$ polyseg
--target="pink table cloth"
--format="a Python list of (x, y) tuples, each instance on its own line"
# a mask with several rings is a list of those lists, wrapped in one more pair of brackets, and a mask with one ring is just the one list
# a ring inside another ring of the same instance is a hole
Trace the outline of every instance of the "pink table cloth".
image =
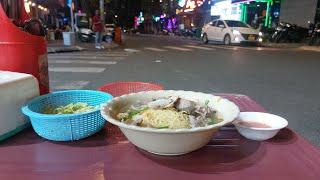
[[(210, 143), (201, 149), (186, 155), (171, 157), (157, 156), (139, 149), (126, 140), (118, 128), (107, 123), (105, 129), (93, 136), (83, 140), (74, 142), (54, 142), (46, 140), (36, 135), (31, 128), (0, 144), (0, 180), (29, 179), (39, 180), (50, 179), (86, 179), (99, 180), (103, 179), (122, 180), (142, 180), (146, 179), (173, 180), (183, 179), (188, 180), (237, 179), (254, 180), (258, 179), (263, 180), (279, 179), (284, 180), (297, 180), (320, 179), (320, 151), (300, 136), (288, 128), (284, 129), (273, 139), (263, 142), (258, 142), (245, 139), (231, 126), (221, 128), (219, 134), (214, 137)], [(264, 108), (248, 97), (243, 95), (218, 94), (236, 103), (242, 111), (254, 111), (265, 112)]]

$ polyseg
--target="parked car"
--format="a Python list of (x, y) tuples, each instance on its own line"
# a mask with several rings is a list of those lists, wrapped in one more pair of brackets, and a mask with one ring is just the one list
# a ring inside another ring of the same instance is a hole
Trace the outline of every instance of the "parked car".
[(245, 42), (253, 42), (258, 44), (262, 42), (263, 41), (262, 37), (262, 33), (255, 29), (251, 27), (247, 24), (243, 22), (234, 20), (215, 20), (205, 25), (202, 30), (202, 37), (203, 43), (208, 43), (208, 41), (217, 41), (222, 42), (226, 45), (235, 44), (239, 44)]

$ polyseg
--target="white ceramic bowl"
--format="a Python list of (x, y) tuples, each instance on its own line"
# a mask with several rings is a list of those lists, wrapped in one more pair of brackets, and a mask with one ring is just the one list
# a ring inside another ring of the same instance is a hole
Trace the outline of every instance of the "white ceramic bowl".
[[(239, 108), (233, 103), (218, 96), (196, 92), (184, 91), (163, 90), (161, 91), (151, 91), (135, 93), (121, 96), (115, 98), (108, 103), (102, 106), (101, 111), (102, 116), (109, 122), (118, 126), (127, 138), (135, 145), (140, 148), (155, 154), (164, 155), (178, 155), (187, 153), (198, 149), (207, 144), (220, 127), (232, 122), (239, 114)], [(140, 127), (133, 125), (129, 125), (116, 120), (115, 116), (125, 108), (138, 101), (145, 100), (149, 100), (160, 97), (168, 97), (171, 96), (178, 96), (186, 99), (195, 101), (204, 106), (206, 100), (209, 100), (209, 106), (215, 108), (219, 116), (223, 117), (223, 121), (217, 124), (203, 127), (188, 129), (159, 129)]]
[[(279, 116), (267, 113), (255, 112), (241, 112), (239, 116), (235, 122), (233, 123), (237, 129), (239, 133), (248, 139), (259, 141), (261, 141), (269, 139), (273, 137), (278, 133), (280, 129), (284, 128), (288, 125), (288, 121), (283, 118)], [(257, 128), (244, 126), (237, 123), (237, 121), (254, 122), (262, 123), (271, 127), (272, 128)]]

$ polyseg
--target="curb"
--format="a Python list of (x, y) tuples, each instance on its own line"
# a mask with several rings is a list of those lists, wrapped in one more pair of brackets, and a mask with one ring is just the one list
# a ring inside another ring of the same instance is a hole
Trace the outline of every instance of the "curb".
[[(74, 52), (88, 50), (95, 50), (94, 45), (95, 44), (88, 44), (88, 47), (84, 46), (85, 47), (77, 46), (68, 46), (52, 47), (47, 47), (47, 52), (48, 54), (57, 53)], [(105, 49), (111, 49), (116, 48), (120, 46), (119, 44), (115, 43), (107, 44), (109, 43), (103, 43)]]
[(164, 35), (148, 34), (131, 34), (131, 36), (137, 36), (152, 37), (168, 37), (180, 39), (193, 40), (201, 40), (201, 38), (193, 37), (188, 37), (173, 35)]
[(303, 50), (310, 51), (320, 52), (320, 46), (302, 46), (297, 49)]
[(85, 48), (78, 46), (71, 46), (69, 47), (47, 47), (47, 52), (48, 54), (53, 53), (59, 53), (68, 52), (81, 51), (85, 50)]
[(300, 43), (264, 43), (262, 44), (264, 47), (279, 48), (298, 48), (305, 45), (306, 44)]

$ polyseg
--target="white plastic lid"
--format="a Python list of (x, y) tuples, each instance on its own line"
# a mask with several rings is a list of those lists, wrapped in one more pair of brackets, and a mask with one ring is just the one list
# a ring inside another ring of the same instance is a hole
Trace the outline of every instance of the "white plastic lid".
[(21, 73), (6, 71), (0, 71), (0, 85), (14, 81), (15, 81), (27, 78), (33, 77), (32, 75)]

